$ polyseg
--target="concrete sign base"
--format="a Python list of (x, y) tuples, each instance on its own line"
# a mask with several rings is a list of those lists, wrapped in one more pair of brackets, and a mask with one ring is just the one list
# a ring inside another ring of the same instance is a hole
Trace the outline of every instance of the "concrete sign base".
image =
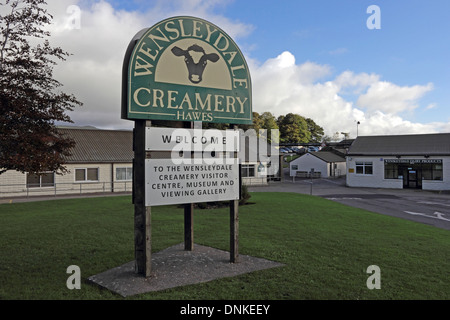
[(224, 251), (196, 244), (195, 251), (185, 251), (183, 243), (168, 248), (152, 255), (152, 275), (148, 278), (143, 277), (135, 272), (135, 260), (123, 265), (94, 276), (89, 277), (88, 280), (98, 285), (106, 288), (124, 297), (151, 292), (158, 291), (181, 286), (206, 282), (225, 277), (230, 277), (255, 271), (260, 270), (283, 266), (283, 264), (259, 258), (243, 255), (239, 255), (239, 263), (230, 263), (229, 258), (229, 252)]

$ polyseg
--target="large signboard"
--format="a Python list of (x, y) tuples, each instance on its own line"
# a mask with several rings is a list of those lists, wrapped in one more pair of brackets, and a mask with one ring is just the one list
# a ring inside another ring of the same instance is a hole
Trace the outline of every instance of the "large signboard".
[(146, 206), (154, 206), (176, 204), (235, 200), (239, 200), (239, 172), (237, 159), (231, 164), (216, 163), (212, 160), (203, 162), (199, 164), (194, 162), (175, 165), (170, 163), (167, 159), (146, 159), (145, 190), (145, 198)]
[(192, 17), (173, 17), (158, 23), (141, 34), (129, 58), (127, 79), (126, 100), (122, 106), (122, 119), (136, 119), (213, 122), (217, 123), (252, 124), (252, 108), (251, 81), (247, 64), (241, 52), (235, 43), (223, 30), (211, 23), (201, 19)]

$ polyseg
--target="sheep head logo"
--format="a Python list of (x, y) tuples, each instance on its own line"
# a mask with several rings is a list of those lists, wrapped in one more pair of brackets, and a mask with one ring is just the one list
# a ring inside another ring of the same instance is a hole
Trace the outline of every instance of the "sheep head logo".
[[(171, 49), (172, 53), (177, 57), (183, 56), (188, 70), (188, 78), (191, 83), (197, 84), (202, 81), (202, 76), (207, 64), (207, 61), (210, 61), (214, 63), (219, 60), (219, 56), (214, 53), (206, 54), (203, 48), (195, 44), (184, 50), (176, 46)], [(190, 51), (202, 54), (198, 62), (195, 62)]]

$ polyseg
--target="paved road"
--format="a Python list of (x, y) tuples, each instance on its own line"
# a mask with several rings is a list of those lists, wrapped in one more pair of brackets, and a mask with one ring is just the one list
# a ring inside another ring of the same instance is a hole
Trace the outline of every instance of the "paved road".
[[(403, 190), (360, 188), (350, 188), (345, 186), (345, 179), (314, 179), (312, 185), (312, 194), (318, 196), (347, 205), (364, 209), (374, 212), (410, 220), (426, 224), (440, 228), (450, 230), (450, 194), (441, 194), (434, 192), (419, 190)], [(248, 189), (251, 191), (295, 192), (305, 194), (311, 194), (311, 180), (307, 179), (298, 179), (294, 182), (292, 178), (288, 178), (283, 182), (272, 182), (267, 186), (253, 186)]]

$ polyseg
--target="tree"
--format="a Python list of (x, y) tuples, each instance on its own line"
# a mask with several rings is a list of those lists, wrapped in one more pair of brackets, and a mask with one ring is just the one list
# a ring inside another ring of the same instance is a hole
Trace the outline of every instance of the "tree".
[(51, 35), (44, 27), (50, 24), (52, 17), (43, 6), (47, 3), (43, 0), (3, 0), (0, 4), (0, 75), (0, 173), (10, 170), (17, 170), (22, 172), (39, 173), (45, 171), (54, 171), (65, 172), (64, 157), (70, 154), (70, 150), (74, 144), (73, 140), (64, 137), (57, 131), (55, 121), (72, 122), (66, 113), (83, 104), (73, 96), (57, 90), (62, 84), (53, 78), (53, 67), (58, 59), (64, 61), (69, 54), (58, 47), (52, 47), (47, 38)]
[[(272, 129), (279, 129), (278, 125), (277, 120), (274, 115), (270, 112), (265, 112), (260, 115), (260, 120), (261, 126), (260, 124), (260, 129), (264, 129), (267, 130), (265, 134), (266, 137), (268, 142), (272, 142)], [(277, 138), (279, 138), (279, 136), (277, 133), (276, 136), (275, 140), (278, 144), (279, 142)]]
[(252, 113), (252, 124), (242, 125), (239, 126), (240, 128), (244, 130), (253, 129), (257, 132), (261, 127), (262, 124), (259, 113), (254, 111)]
[(278, 126), (277, 121), (275, 117), (272, 113), (268, 112), (263, 112), (265, 113), (260, 114), (256, 112), (253, 112), (253, 124), (246, 129), (254, 129), (256, 134), (259, 136), (260, 134), (260, 130), (262, 129), (266, 130), (265, 136), (270, 143), (271, 139), (271, 129), (278, 129)]
[(268, 130), (273, 129), (278, 129), (277, 119), (275, 117), (271, 112), (265, 112), (260, 115), (261, 124), (262, 122), (261, 128), (264, 129)]
[(324, 131), (323, 128), (315, 123), (313, 119), (307, 118), (306, 121), (308, 129), (311, 135), (311, 137), (309, 142), (321, 142), (324, 135)]
[(284, 116), (282, 115), (278, 117), (277, 122), (280, 132), (280, 141), (284, 143), (305, 143), (310, 141), (311, 134), (308, 130), (307, 122), (306, 122), (305, 118), (297, 114), (289, 113)]

